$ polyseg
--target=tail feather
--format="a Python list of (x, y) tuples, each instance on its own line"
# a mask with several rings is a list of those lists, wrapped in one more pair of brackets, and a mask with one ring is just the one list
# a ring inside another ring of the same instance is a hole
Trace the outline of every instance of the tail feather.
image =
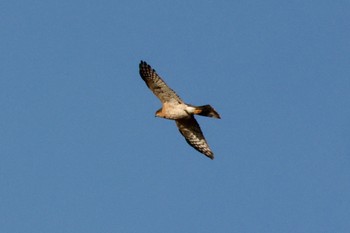
[(194, 114), (203, 116), (216, 118), (221, 119), (220, 115), (218, 114), (214, 108), (209, 105), (205, 105), (201, 106), (196, 106), (196, 108), (194, 112)]

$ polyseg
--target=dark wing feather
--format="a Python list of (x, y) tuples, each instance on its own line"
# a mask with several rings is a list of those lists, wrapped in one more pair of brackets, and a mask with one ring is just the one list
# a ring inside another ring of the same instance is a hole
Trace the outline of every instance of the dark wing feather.
[(145, 82), (146, 84), (153, 93), (159, 98), (162, 103), (167, 102), (173, 102), (175, 101), (179, 103), (183, 103), (183, 102), (177, 94), (170, 88), (167, 85), (150, 65), (143, 61), (141, 61), (139, 67), (139, 69), (140, 75)]
[(184, 136), (188, 144), (190, 145), (198, 151), (202, 153), (208, 157), (212, 159), (214, 159), (214, 155), (206, 141), (199, 125), (193, 115), (189, 118), (176, 120), (176, 124), (179, 129), (180, 133)]

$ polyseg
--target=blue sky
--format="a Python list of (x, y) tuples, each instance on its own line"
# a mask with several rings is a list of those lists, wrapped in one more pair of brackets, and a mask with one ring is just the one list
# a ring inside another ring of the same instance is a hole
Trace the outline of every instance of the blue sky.
[[(192, 232), (266, 232), (270, 233), (291, 232), (334, 232), (341, 233), (350, 232), (350, 30), (350, 5), (349, 1), (89, 1), (1, 1), (0, 6), (0, 132), (0, 232), (8, 233), (61, 232)], [(141, 59), (147, 61), (186, 102), (197, 105), (210, 104), (223, 116), (221, 120), (201, 117), (197, 118), (216, 158), (212, 161), (188, 146), (173, 122), (153, 117), (160, 104), (138, 75), (138, 65)]]

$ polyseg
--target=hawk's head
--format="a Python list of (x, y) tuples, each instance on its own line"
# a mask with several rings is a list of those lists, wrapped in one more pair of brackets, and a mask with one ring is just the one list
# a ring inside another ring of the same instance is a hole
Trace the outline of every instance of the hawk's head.
[(155, 116), (155, 117), (159, 117), (164, 118), (164, 114), (162, 112), (162, 108), (160, 108), (160, 109), (156, 111)]

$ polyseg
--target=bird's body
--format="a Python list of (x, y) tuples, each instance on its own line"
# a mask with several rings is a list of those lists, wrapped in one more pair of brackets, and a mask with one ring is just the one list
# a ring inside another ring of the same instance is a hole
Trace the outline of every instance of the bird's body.
[(167, 103), (163, 103), (162, 108), (157, 111), (156, 114), (157, 117), (161, 117), (166, 119), (175, 120), (186, 118), (188, 118), (192, 115), (193, 115), (195, 111), (195, 107), (193, 107), (183, 103), (177, 103), (165, 102)]
[(156, 116), (159, 117), (171, 120), (175, 120), (177, 126), (180, 132), (185, 138), (188, 143), (194, 148), (208, 157), (212, 159), (214, 158), (214, 154), (210, 149), (205, 139), (198, 123), (194, 117), (194, 115), (200, 115), (209, 117), (220, 118), (220, 116), (210, 105), (198, 106), (194, 106), (183, 102), (179, 96), (170, 88), (166, 84), (158, 75), (154, 69), (142, 60), (139, 66), (140, 70), (140, 75), (152, 92), (159, 98), (162, 103), (162, 108), (156, 112)]

